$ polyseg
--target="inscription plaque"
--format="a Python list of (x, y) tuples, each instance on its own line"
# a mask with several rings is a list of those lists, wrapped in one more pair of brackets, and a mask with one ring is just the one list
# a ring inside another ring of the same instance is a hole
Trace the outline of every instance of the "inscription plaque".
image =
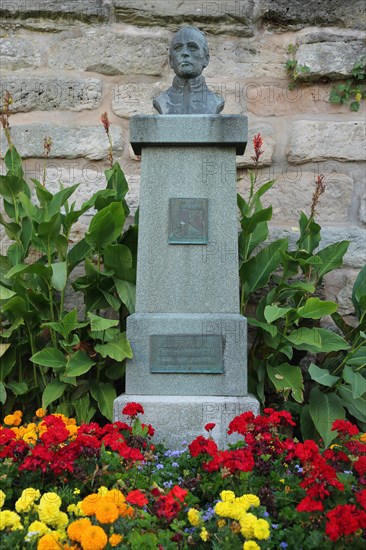
[(169, 233), (168, 240), (169, 244), (207, 244), (208, 240), (208, 230), (207, 226), (208, 214), (208, 199), (204, 198), (170, 198), (169, 203)]
[(223, 373), (223, 356), (222, 335), (208, 335), (174, 334), (169, 335), (152, 335), (150, 338), (151, 351), (150, 372), (155, 373), (181, 373), (218, 374)]

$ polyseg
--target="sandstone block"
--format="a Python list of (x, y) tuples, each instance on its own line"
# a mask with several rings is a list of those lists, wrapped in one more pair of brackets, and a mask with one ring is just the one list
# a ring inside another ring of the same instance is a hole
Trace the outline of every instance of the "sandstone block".
[(161, 75), (167, 62), (168, 38), (158, 34), (152, 35), (144, 35), (140, 33), (130, 34), (123, 32), (118, 32), (105, 28), (96, 29), (81, 37), (65, 39), (56, 43), (51, 47), (48, 66), (53, 69), (74, 69), (95, 72), (107, 75), (130, 74), (143, 74), (157, 76)]
[(0, 39), (0, 63), (1, 71), (11, 71), (20, 69), (37, 68), (45, 64), (46, 58), (46, 52), (44, 46), (34, 40), (23, 37), (14, 36)]
[(106, 20), (110, 14), (110, 6), (102, 0), (68, 0), (60, 2), (56, 0), (3, 0), (0, 5), (0, 15), (3, 19), (12, 18), (17, 18), (24, 20), (29, 18), (36, 19), (46, 18), (48, 17), (53, 19), (57, 18), (68, 19), (72, 21), (76, 19), (84, 21), (97, 20)]
[(324, 280), (324, 299), (335, 301), (339, 304), (338, 313), (342, 315), (349, 315), (354, 313), (354, 306), (352, 300), (352, 292), (354, 283), (360, 271), (351, 269), (339, 269), (325, 275)]
[(6, 90), (11, 92), (13, 99), (12, 109), (14, 112), (43, 111), (63, 110), (80, 111), (84, 109), (92, 109), (97, 107), (101, 104), (102, 88), (102, 81), (98, 79), (92, 78), (87, 79), (69, 76), (44, 76), (40, 77), (28, 76), (8, 76), (4, 75), (0, 84), (0, 95), (2, 96)]
[(364, 121), (345, 121), (339, 122), (319, 120), (308, 121), (308, 120), (293, 121), (291, 140), (288, 155), (288, 161), (297, 164), (314, 161), (316, 162), (328, 159), (336, 159), (340, 161), (361, 161), (365, 160), (365, 148), (364, 150), (366, 125)]
[(365, 195), (361, 197), (360, 202), (360, 209), (359, 213), (360, 217), (360, 221), (366, 224), (366, 195)]
[[(27, 124), (27, 125), (12, 126), (12, 139), (20, 155), (24, 158), (32, 158), (43, 157), (43, 145), (45, 137), (51, 137), (52, 143), (50, 158), (73, 158), (84, 157), (94, 160), (99, 160), (107, 158), (108, 154), (108, 141), (103, 128), (99, 126), (69, 126), (65, 127), (48, 124)], [(119, 127), (113, 126), (110, 130), (114, 146), (115, 153), (121, 152), (123, 147), (122, 133)], [(2, 150), (6, 148), (4, 136), (2, 137)]]
[(322, 42), (301, 44), (298, 49), (295, 56), (298, 65), (309, 67), (307, 72), (299, 72), (298, 77), (299, 80), (313, 80), (326, 77), (332, 79), (338, 79), (350, 76), (354, 65), (362, 56), (366, 54), (366, 47), (363, 41), (358, 41), (346, 42), (342, 41), (336, 42)]
[(130, 81), (128, 82), (121, 82), (114, 85), (112, 93), (112, 111), (118, 116), (125, 118), (129, 118), (134, 115), (141, 114), (156, 114), (156, 111), (153, 107), (153, 99), (171, 85), (169, 84), (159, 82), (152, 84), (147, 84), (139, 82)]

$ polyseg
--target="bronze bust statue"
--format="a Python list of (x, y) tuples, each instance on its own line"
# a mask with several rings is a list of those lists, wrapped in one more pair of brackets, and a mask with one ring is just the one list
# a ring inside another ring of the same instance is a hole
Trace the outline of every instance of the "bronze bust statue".
[(209, 90), (201, 71), (209, 64), (208, 42), (204, 34), (197, 27), (183, 27), (173, 35), (170, 48), (169, 57), (170, 65), (176, 75), (173, 80), (172, 86), (153, 100), (153, 107), (161, 114), (219, 114), (223, 109), (225, 103), (223, 99)]

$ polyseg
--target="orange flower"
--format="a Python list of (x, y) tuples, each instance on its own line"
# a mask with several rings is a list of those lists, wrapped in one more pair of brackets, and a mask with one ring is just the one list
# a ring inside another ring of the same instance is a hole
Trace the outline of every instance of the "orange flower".
[(360, 436), (360, 441), (364, 443), (366, 443), (366, 432), (364, 433)]
[(101, 497), (99, 494), (94, 493), (89, 495), (82, 500), (80, 504), (80, 507), (82, 511), (86, 516), (90, 516), (95, 514), (95, 509), (98, 502), (100, 501)]
[(90, 526), (82, 534), (80, 542), (83, 550), (103, 550), (106, 546), (108, 542), (108, 538), (106, 534), (102, 528), (98, 526)]
[(81, 537), (84, 532), (91, 524), (90, 520), (87, 518), (84, 518), (77, 520), (70, 524), (67, 529), (67, 533), (70, 539), (73, 540), (80, 542), (81, 538)]
[(41, 408), (39, 408), (35, 413), (38, 418), (43, 418), (47, 413), (47, 411), (45, 409)]
[(127, 504), (128, 503), (123, 503), (119, 508), (119, 512), (122, 517), (124, 517), (128, 516), (133, 517), (134, 515), (134, 509)]
[(96, 518), (100, 523), (105, 524), (109, 524), (113, 523), (117, 520), (119, 516), (119, 512), (117, 506), (112, 502), (110, 502), (103, 497), (102, 497), (95, 507), (95, 514)]
[(58, 541), (59, 541), (60, 534), (56, 532), (52, 532), (54, 533), (49, 533), (41, 537), (41, 538), (38, 543), (37, 550), (59, 550), (63, 547), (62, 546)]
[(109, 544), (113, 547), (117, 546), (123, 539), (123, 538), (121, 535), (117, 534), (112, 534), (109, 538)]
[(113, 502), (119, 509), (125, 502), (125, 496), (117, 489), (111, 489), (105, 494), (103, 498), (104, 498), (110, 502)]
[(8, 425), (9, 426), (13, 426), (16, 420), (14, 414), (10, 414), (6, 416), (5, 416), (4, 420), (4, 424)]

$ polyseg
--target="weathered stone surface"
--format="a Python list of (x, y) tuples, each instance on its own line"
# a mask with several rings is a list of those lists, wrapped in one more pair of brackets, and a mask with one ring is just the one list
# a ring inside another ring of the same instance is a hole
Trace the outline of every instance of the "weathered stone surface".
[(360, 202), (360, 212), (359, 210), (360, 221), (366, 224), (366, 195), (365, 195), (361, 197)]
[(13, 99), (12, 110), (15, 112), (24, 112), (36, 110), (41, 111), (63, 110), (80, 111), (84, 109), (92, 109), (97, 107), (101, 104), (102, 90), (102, 81), (98, 79), (92, 78), (87, 79), (70, 76), (56, 76), (52, 75), (39, 77), (11, 75), (7, 76), (4, 75), (0, 84), (0, 95), (3, 96), (6, 90), (11, 92)]
[(236, 159), (238, 168), (254, 167), (254, 162), (251, 157), (254, 155), (254, 148), (253, 141), (254, 135), (260, 133), (265, 142), (265, 145), (263, 155), (260, 156), (258, 166), (266, 166), (271, 165), (276, 143), (272, 126), (268, 124), (257, 124), (249, 123), (248, 141), (244, 156), (237, 156)]
[(73, 69), (96, 72), (107, 75), (130, 74), (142, 74), (158, 76), (162, 74), (163, 70), (167, 63), (167, 56), (168, 38), (163, 32), (148, 35), (140, 33), (136, 34), (124, 32), (118, 32), (105, 28), (96, 29), (81, 37), (65, 39), (55, 44), (51, 47), (48, 66), (53, 69)]
[(305, 3), (301, 0), (293, 0), (289, 3), (288, 0), (261, 0), (261, 6), (262, 18), (273, 26), (282, 29), (289, 28), (296, 29), (308, 26), (332, 26), (356, 28), (362, 29), (366, 28), (366, 17), (365, 6), (363, 0), (349, 0), (349, 3), (342, 0), (310, 0)]
[(45, 64), (46, 60), (46, 52), (45, 47), (35, 40), (23, 37), (14, 36), (0, 39), (0, 66), (2, 71), (8, 70), (10, 71), (29, 68), (37, 68)]
[(234, 80), (230, 80), (223, 78), (216, 77), (215, 79), (210, 79), (206, 80), (208, 88), (214, 93), (224, 99), (225, 103), (223, 114), (246, 114), (247, 110), (246, 103), (245, 85), (243, 80), (238, 79)]
[(36, 19), (46, 18), (59, 19), (65, 19), (71, 22), (75, 20), (90, 21), (106, 20), (110, 14), (110, 5), (104, 0), (67, 0), (63, 1), (51, 0), (5, 0), (0, 2), (0, 15), (3, 20), (8, 18), (25, 20), (29, 18)]
[[(48, 124), (30, 124), (24, 125), (12, 126), (12, 139), (18, 151), (23, 158), (38, 157), (43, 157), (43, 145), (45, 137), (52, 137), (52, 146), (49, 158), (73, 158), (84, 157), (94, 160), (99, 160), (107, 158), (108, 154), (108, 141), (103, 128), (100, 126), (69, 126), (65, 127)], [(122, 133), (120, 128), (113, 126), (110, 130), (114, 147), (115, 154), (121, 152), (123, 147)], [(2, 141), (2, 148), (5, 149), (5, 139), (3, 136)]]
[(366, 125), (364, 121), (351, 121), (339, 122), (320, 120), (315, 121), (302, 120), (293, 122), (291, 140), (288, 155), (288, 161), (295, 163), (302, 163), (312, 161), (320, 161), (328, 159), (336, 159), (340, 161), (361, 161), (365, 160), (365, 135)]
[(114, 85), (112, 93), (112, 111), (118, 116), (125, 118), (129, 118), (134, 115), (141, 114), (157, 114), (157, 113), (153, 106), (153, 99), (168, 87), (166, 83), (159, 82), (152, 84), (145, 84), (145, 83), (129, 81), (130, 82), (121, 82)]
[[(331, 244), (345, 240), (351, 241), (348, 250), (344, 257), (344, 265), (350, 267), (363, 267), (366, 262), (366, 230), (355, 226), (341, 226), (339, 227), (323, 227), (321, 231), (321, 237), (320, 250)], [(271, 226), (270, 231), (269, 240), (272, 241), (281, 238), (289, 238), (290, 249), (295, 248), (295, 244), (299, 237), (299, 231), (297, 227), (290, 228), (286, 227), (279, 227)]]
[(298, 80), (313, 80), (326, 77), (332, 79), (337, 79), (350, 76), (354, 65), (362, 56), (366, 54), (366, 47), (364, 41), (360, 41), (344, 42), (345, 41), (333, 42), (324, 42), (301, 44), (298, 49), (295, 55), (295, 59), (299, 66), (306, 66), (309, 70), (305, 72), (298, 71)]
[[(267, 207), (272, 205), (273, 209), (273, 223), (280, 223), (284, 220), (295, 223), (298, 221), (300, 212), (304, 210), (309, 216), (312, 199), (312, 196), (315, 189), (315, 180), (313, 172), (305, 172), (301, 170), (294, 172), (287, 170), (276, 176), (276, 182), (272, 188), (263, 195), (262, 202)], [(352, 199), (353, 187), (353, 182), (352, 178), (345, 174), (336, 173), (325, 175), (325, 191), (320, 200), (316, 208), (317, 220), (321, 222), (346, 222), (348, 219), (348, 214)]]
[(163, 25), (204, 25), (205, 31), (214, 34), (228, 33), (243, 36), (253, 36), (252, 20), (257, 18), (256, 2), (252, 0), (245, 0), (226, 2), (222, 2), (195, 0), (184, 1), (178, 0), (113, 0), (113, 4), (117, 21), (140, 26)]
[(350, 269), (339, 269), (329, 273), (324, 276), (324, 299), (335, 301), (339, 304), (338, 311), (342, 316), (352, 314), (354, 313), (354, 306), (352, 300), (352, 292), (354, 283), (358, 275), (359, 271)]

